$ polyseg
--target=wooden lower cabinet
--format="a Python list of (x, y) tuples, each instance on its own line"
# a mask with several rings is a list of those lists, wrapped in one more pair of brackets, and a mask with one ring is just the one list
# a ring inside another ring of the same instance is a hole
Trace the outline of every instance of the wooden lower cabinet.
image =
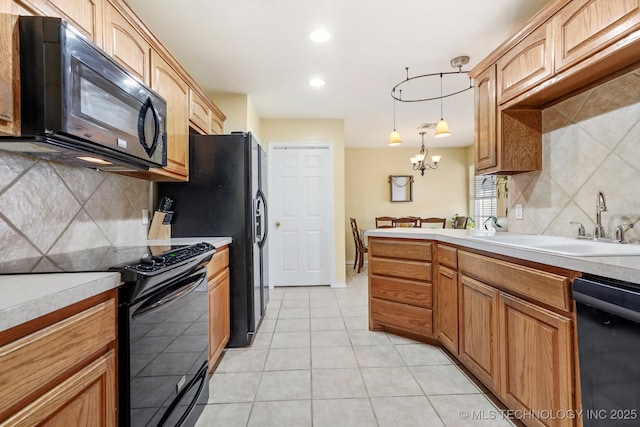
[[(117, 313), (116, 294), (113, 290), (63, 309), (50, 315), (16, 327), (0, 335), (3, 344), (0, 348), (0, 412), (0, 426), (34, 425), (67, 426), (85, 425), (98, 426), (115, 426), (117, 417), (117, 380), (116, 357)], [(9, 336), (14, 338), (7, 343), (4, 338)]]
[(459, 343), (458, 296), (458, 275), (456, 271), (442, 265), (437, 265), (436, 292), (436, 336), (444, 346), (456, 355), (459, 353)]
[(209, 282), (209, 290), (208, 294), (209, 304), (209, 360), (211, 368), (215, 366), (230, 338), (230, 286), (229, 269), (227, 268)]
[[(500, 338), (501, 380), (500, 395), (502, 399), (511, 409), (543, 413), (556, 414), (567, 413), (567, 410), (574, 409), (575, 395), (574, 391), (573, 370), (572, 320), (568, 318), (514, 297), (501, 293), (499, 302), (500, 324)], [(546, 419), (529, 419), (524, 422), (528, 425), (561, 427), (573, 425), (573, 419), (551, 416)]]
[(465, 366), (489, 388), (497, 394), (499, 390), (500, 371), (499, 356), (498, 309), (498, 291), (494, 288), (464, 275), (460, 275), (459, 321), (460, 325), (459, 346), (459, 357)]
[(114, 349), (110, 351), (59, 385), (43, 395), (3, 422), (3, 426), (43, 425), (52, 426), (115, 426), (116, 393), (113, 386), (116, 382), (116, 357)]
[(434, 338), (433, 320), (432, 253), (435, 245), (431, 241), (425, 240), (370, 238), (368, 247), (369, 259), (369, 326), (371, 330), (381, 331), (386, 329), (401, 330), (412, 336), (427, 339)]
[(230, 278), (228, 265), (229, 263), (229, 248), (226, 246), (218, 249), (207, 267), (208, 290), (209, 330), (209, 365), (211, 372), (215, 368), (230, 337)]

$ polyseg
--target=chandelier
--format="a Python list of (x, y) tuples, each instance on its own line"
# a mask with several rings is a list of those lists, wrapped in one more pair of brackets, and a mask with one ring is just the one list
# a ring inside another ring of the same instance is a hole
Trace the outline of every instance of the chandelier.
[[(409, 68), (406, 66), (406, 78), (397, 84), (392, 88), (391, 95), (394, 100), (394, 129), (390, 136), (389, 146), (401, 144), (401, 140), (395, 125), (395, 101), (406, 102), (421, 102), (439, 100), (441, 117), (436, 126), (434, 137), (437, 138), (447, 137), (451, 135), (448, 124), (444, 119), (443, 108), (443, 99), (449, 97), (465, 92), (473, 88), (472, 80), (469, 77), (469, 85), (462, 88), (454, 90), (448, 93), (443, 93), (443, 79), (445, 76), (466, 74), (469, 72), (461, 70), (463, 66), (469, 63), (469, 56), (459, 56), (452, 59), (450, 62), (452, 68), (457, 68), (457, 71), (445, 72), (439, 72), (409, 77)], [(409, 82), (430, 77), (440, 77), (440, 96), (430, 97), (426, 97), (416, 96), (408, 98), (403, 98), (401, 87)]]
[[(414, 170), (419, 170), (422, 176), (424, 176), (424, 171), (427, 170), (437, 169), (441, 156), (439, 155), (432, 155), (431, 160), (433, 164), (428, 163), (426, 159), (428, 154), (428, 150), (425, 146), (424, 141), (424, 136), (426, 132), (425, 128), (430, 128), (436, 125), (432, 124), (426, 124), (421, 127), (422, 130), (419, 133), (422, 139), (419, 153), (414, 156), (410, 158)], [(437, 132), (437, 126), (436, 129)]]

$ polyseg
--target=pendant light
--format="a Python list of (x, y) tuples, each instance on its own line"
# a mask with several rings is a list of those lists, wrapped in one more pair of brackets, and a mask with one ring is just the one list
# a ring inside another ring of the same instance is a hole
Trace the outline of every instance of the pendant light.
[(442, 82), (444, 74), (440, 73), (440, 89), (441, 89), (440, 93), (441, 115), (441, 119), (437, 124), (435, 133), (434, 137), (437, 138), (449, 137), (451, 134), (447, 123), (443, 117), (443, 100), (442, 102), (443, 95)]
[(396, 102), (394, 97), (393, 106), (393, 113), (394, 121), (393, 130), (390, 135), (389, 137), (389, 141), (388, 146), (397, 146), (402, 144), (402, 142), (399, 134), (396, 129), (396, 117), (395, 110)]

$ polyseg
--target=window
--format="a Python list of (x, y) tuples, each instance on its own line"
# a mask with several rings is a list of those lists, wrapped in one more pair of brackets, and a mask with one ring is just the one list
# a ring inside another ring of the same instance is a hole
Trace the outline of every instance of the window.
[(484, 222), (491, 216), (497, 216), (497, 200), (496, 181), (497, 177), (492, 175), (479, 175), (473, 177), (473, 217), (476, 229), (484, 229)]

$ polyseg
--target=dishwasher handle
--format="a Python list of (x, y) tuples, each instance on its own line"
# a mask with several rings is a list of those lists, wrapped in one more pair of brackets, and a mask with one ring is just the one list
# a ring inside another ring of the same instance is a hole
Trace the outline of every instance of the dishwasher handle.
[(618, 283), (611, 280), (606, 280), (600, 281), (596, 279), (588, 278), (578, 278), (574, 280), (573, 289), (573, 296), (577, 303), (581, 303), (616, 316), (624, 318), (640, 324), (640, 289), (633, 289), (623, 282)]

